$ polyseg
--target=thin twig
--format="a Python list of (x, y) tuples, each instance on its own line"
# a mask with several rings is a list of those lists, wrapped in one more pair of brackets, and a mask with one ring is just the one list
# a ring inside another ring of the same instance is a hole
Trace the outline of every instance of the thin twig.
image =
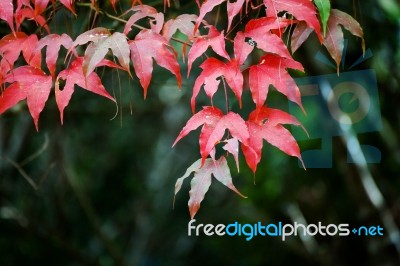
[[(33, 180), (23, 169), (18, 163), (14, 161), (9, 158), (3, 158), (6, 161), (16, 168), (18, 171), (24, 178), (34, 189), (34, 190), (38, 190), (38, 186), (37, 185)], [(2, 158), (3, 157), (0, 157), (1, 160)]]
[[(76, 5), (81, 6), (88, 7), (100, 14), (102, 14), (112, 19), (123, 23), (126, 24), (128, 21), (119, 17), (113, 15), (103, 10), (97, 9), (94, 7), (89, 3), (76, 3)], [(192, 46), (191, 44), (181, 40), (174, 37), (171, 37), (171, 40), (190, 46)], [(146, 30), (148, 29), (135, 23), (131, 25), (138, 29), (142, 30)]]
[(41, 148), (23, 160), (18, 164), (22, 167), (32, 161), (38, 157), (48, 148), (49, 140), (48, 136), (49, 135), (45, 134), (45, 140)]
[(230, 110), (229, 105), (229, 100), (226, 86), (225, 79), (222, 77), (223, 84), (225, 97), (226, 111), (226, 113), (229, 113)]

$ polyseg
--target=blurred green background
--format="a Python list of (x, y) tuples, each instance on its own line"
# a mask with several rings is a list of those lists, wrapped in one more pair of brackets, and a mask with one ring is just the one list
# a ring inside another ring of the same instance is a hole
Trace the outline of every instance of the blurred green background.
[[(255, 237), (250, 242), (241, 237), (188, 237), (187, 226), (190, 219), (187, 206), (189, 185), (187, 180), (178, 196), (173, 210), (174, 183), (198, 157), (198, 132), (192, 134), (172, 149), (171, 145), (191, 114), (189, 103), (195, 71), (189, 79), (184, 78), (182, 90), (178, 90), (173, 75), (156, 66), (147, 99), (143, 101), (142, 90), (136, 78), (130, 81), (125, 73), (99, 70), (105, 85), (118, 99), (118, 109), (110, 101), (77, 88), (65, 113), (63, 127), (59, 122), (59, 114), (52, 96), (41, 116), (39, 134), (35, 130), (25, 103), (0, 116), (0, 265), (205, 265), (303, 265), (400, 265), (400, 240), (398, 228), (400, 224), (400, 48), (400, 6), (396, 0), (364, 1), (334, 0), (332, 6), (353, 15), (363, 27), (367, 46), (375, 55), (353, 70), (372, 69), (376, 71), (383, 128), (378, 132), (357, 134), (360, 143), (372, 145), (381, 150), (382, 162), (365, 166), (347, 163), (347, 141), (341, 137), (333, 137), (333, 167), (329, 169), (303, 169), (298, 167), (298, 162), (269, 145), (264, 145), (263, 158), (254, 177), (241, 156), (240, 173), (235, 170), (233, 158), (229, 160), (236, 187), (249, 198), (242, 199), (217, 182), (213, 183), (196, 217), (197, 223), (227, 224), (232, 222), (253, 223), (299, 222), (331, 224), (348, 223), (352, 226), (382, 225), (385, 229), (383, 237), (313, 237), (305, 239), (290, 237), (284, 242), (274, 237)], [(77, 7), (78, 18), (62, 10), (51, 22), (52, 30), (59, 33), (66, 32), (74, 38), (83, 31), (89, 28), (93, 18), (86, 7)], [(318, 51), (327, 55), (314, 36), (294, 56), (305, 65), (307, 76), (330, 74), (336, 71), (316, 61), (315, 56)], [(182, 13), (197, 13), (194, 2), (172, 1), (172, 7), (166, 12), (167, 19)], [(346, 33), (349, 43), (346, 60), (353, 62), (361, 56), (360, 41)], [(99, 15), (95, 24), (121, 31), (124, 25)], [(287, 109), (287, 102), (275, 91), (269, 94), (268, 104)], [(316, 141), (300, 141), (302, 150), (321, 145)], [(147, 1), (161, 11), (163, 7), (162, 1)], [(3, 21), (0, 25), (0, 37), (9, 31)], [(244, 104), (252, 102), (247, 90), (244, 94)], [(23, 30), (34, 32), (34, 25), (27, 24)], [(197, 105), (208, 104), (204, 94)], [(101, 6), (112, 12), (107, 3), (99, 1)], [(237, 107), (233, 96), (230, 102), (233, 109)], [(221, 7), (221, 21), (226, 17)], [(317, 114), (309, 113), (310, 119)]]

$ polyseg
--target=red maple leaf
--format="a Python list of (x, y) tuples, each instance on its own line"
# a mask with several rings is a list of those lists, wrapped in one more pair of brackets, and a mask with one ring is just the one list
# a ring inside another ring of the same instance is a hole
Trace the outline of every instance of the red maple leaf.
[(247, 145), (249, 137), (249, 133), (245, 122), (238, 114), (231, 112), (225, 115), (223, 113), (220, 109), (213, 107), (207, 106), (190, 118), (187, 123), (178, 136), (173, 145), (174, 147), (175, 144), (189, 133), (202, 125), (199, 142), (200, 146), (200, 152), (203, 163), (207, 157), (217, 144), (220, 142), (224, 135), (226, 130), (228, 130), (231, 136), (235, 138), (242, 143)]
[(231, 28), (232, 22), (235, 16), (238, 15), (241, 10), (242, 10), (244, 2), (246, 2), (246, 7), (247, 7), (249, 0), (238, 0), (235, 2), (227, 1), (227, 7), (228, 21), (228, 25), (227, 30), (229, 30)]
[(197, 30), (204, 18), (207, 13), (211, 12), (214, 8), (215, 7), (223, 3), (223, 2), (227, 2), (227, 6), (228, 24), (227, 30), (231, 29), (232, 22), (235, 16), (239, 14), (243, 7), (244, 2), (246, 2), (246, 7), (249, 1), (250, 0), (238, 0), (235, 2), (228, 1), (224, 0), (218, 0), (214, 1), (204, 1), (200, 7), (200, 13), (198, 19), (197, 18), (195, 29)]
[(47, 6), (49, 2), (49, 0), (35, 0), (34, 2), (33, 0), (34, 6), (34, 15), (36, 16), (41, 14), (45, 11)]
[(286, 46), (280, 36), (274, 33), (273, 34), (273, 30), (280, 30), (293, 23), (295, 21), (280, 18), (270, 17), (263, 17), (265, 18), (254, 19), (250, 20), (246, 25), (244, 33), (245, 37), (251, 38), (253, 42), (255, 42), (257, 47), (268, 53), (273, 53), (281, 56), (287, 58), (292, 58)]
[(61, 5), (62, 4), (75, 15), (76, 15), (75, 8), (74, 9), (74, 4), (75, 0), (60, 0)]
[(241, 98), (243, 86), (243, 76), (239, 68), (239, 65), (237, 61), (233, 59), (227, 63), (225, 63), (215, 58), (208, 58), (200, 66), (203, 70), (201, 74), (197, 78), (193, 88), (193, 92), (191, 100), (192, 113), (196, 112), (195, 111), (195, 100), (201, 88), (204, 84), (204, 89), (208, 97), (211, 99), (217, 90), (220, 82), (217, 78), (224, 76), (226, 81), (233, 91), (239, 102), (241, 107)]
[(253, 51), (254, 47), (244, 40), (246, 39), (246, 38), (243, 32), (238, 32), (235, 37), (234, 42), (234, 55), (239, 65), (242, 65), (245, 61), (250, 53)]
[(188, 77), (192, 67), (192, 63), (200, 56), (204, 54), (210, 45), (214, 52), (223, 57), (229, 59), (230, 58), (228, 54), (225, 49), (225, 42), (223, 32), (220, 33), (216, 28), (212, 26), (208, 26), (209, 31), (206, 36), (201, 36), (197, 37), (190, 50), (188, 54)]
[(126, 36), (131, 30), (131, 28), (137, 21), (146, 17), (151, 17), (150, 23), (151, 29), (152, 30), (157, 33), (161, 33), (160, 32), (163, 26), (164, 20), (164, 15), (163, 13), (159, 13), (155, 8), (147, 5), (138, 5), (140, 6), (135, 6), (131, 8), (128, 12), (132, 11), (135, 12), (128, 20), (125, 25), (125, 27), (123, 32)]
[(190, 41), (194, 36), (198, 35), (198, 31), (194, 32), (195, 23), (197, 18), (197, 16), (192, 14), (182, 14), (175, 18), (176, 19), (171, 19), (167, 21), (164, 25), (162, 35), (169, 41), (176, 31), (180, 30), (179, 31), (187, 36)]
[[(63, 116), (65, 107), (68, 105), (74, 91), (74, 86), (75, 84), (86, 90), (90, 91), (97, 94), (107, 98), (115, 102), (115, 100), (107, 91), (102, 84), (100, 77), (94, 72), (93, 72), (86, 77), (83, 72), (83, 58), (78, 56), (71, 64), (69, 68), (62, 71), (58, 74), (55, 84), (55, 93), (57, 105), (60, 111), (60, 115), (61, 123), (63, 123)], [(107, 61), (103, 61), (101, 65), (106, 65), (114, 67), (118, 67)], [(60, 82), (61, 80), (65, 81), (65, 86), (62, 88), (60, 88)]]
[[(205, 1), (201, 4), (200, 9), (200, 13), (197, 19), (195, 27), (195, 31), (199, 28), (200, 24), (201, 22), (202, 24), (203, 19), (207, 13), (209, 13), (215, 7), (226, 1), (227, 0), (215, 0), (211, 1)], [(200, 4), (198, 3), (197, 3), (198, 5)]]
[(283, 12), (281, 11), (286, 11), (292, 15), (298, 20), (305, 21), (307, 25), (315, 31), (321, 43), (323, 38), (321, 32), (319, 20), (318, 21), (316, 9), (311, 0), (263, 0), (265, 5), (267, 8), (267, 16), (278, 17), (278, 13)]
[(110, 0), (110, 3), (113, 8), (115, 12), (117, 12), (116, 5), (117, 4), (119, 0)]
[(3, 37), (0, 41), (0, 56), (2, 56), (1, 60), (5, 62), (9, 65), (11, 70), (14, 66), (14, 64), (20, 56), (21, 52), (26, 62), (33, 67), (40, 68), (41, 64), (41, 53), (32, 48), (36, 47), (38, 40), (37, 35), (33, 34), (29, 36), (22, 32), (17, 32), (14, 34), (9, 34)]
[(22, 66), (12, 70), (7, 76), (4, 81), (6, 83), (13, 83), (8, 87), (6, 88), (0, 97), (0, 114), (4, 112), (22, 100), (27, 99), (27, 104), (37, 130), (38, 130), (38, 122), (39, 116), (43, 109), (51, 91), (52, 84), (52, 80), (51, 76), (46, 75), (46, 73), (39, 69), (31, 66)]
[(289, 124), (301, 126), (295, 117), (280, 110), (269, 108), (262, 106), (253, 111), (249, 116), (249, 118), (246, 124), (250, 133), (249, 144), (247, 145), (242, 143), (241, 147), (247, 163), (254, 173), (261, 158), (261, 153), (263, 145), (263, 140), (265, 140), (285, 153), (291, 156), (295, 156), (303, 163), (301, 158), (299, 146), (290, 132), (281, 125), (284, 124)]
[(13, 0), (3, 0), (1, 1), (0, 2), (0, 19), (6, 21), (13, 33), (15, 32), (15, 30), (13, 22), (13, 15), (14, 11)]
[(47, 24), (46, 20), (42, 15), (38, 14), (36, 14), (35, 10), (34, 10), (29, 7), (25, 7), (18, 10), (19, 9), (17, 9), (14, 15), (16, 24), (16, 28), (19, 32), (22, 22), (27, 19), (35, 21), (36, 23), (47, 31), (47, 33), (50, 33), (50, 30)]
[[(195, 24), (194, 23), (196, 22), (197, 16), (192, 14), (182, 14), (175, 18), (176, 19), (171, 19), (167, 21), (164, 25), (163, 29), (162, 34), (167, 41), (170, 41), (173, 35), (178, 31), (187, 36), (188, 40), (192, 41), (194, 37), (199, 35), (199, 31), (198, 30), (194, 31)], [(184, 42), (182, 48), (182, 56), (184, 62), (187, 48), (187, 44), (188, 43)]]
[(290, 58), (283, 58), (272, 54), (263, 55), (259, 64), (250, 67), (249, 76), (249, 82), (253, 100), (256, 104), (257, 107), (261, 107), (266, 101), (269, 85), (273, 85), (277, 90), (286, 96), (290, 100), (298, 104), (302, 108), (300, 93), (299, 89), (292, 77), (289, 74), (286, 69), (289, 68), (303, 71), (302, 65), (296, 61)]
[(56, 68), (56, 63), (58, 58), (58, 54), (61, 47), (62, 46), (63, 46), (67, 49), (71, 48), (73, 42), (69, 35), (65, 34), (60, 35), (56, 34), (51, 34), (46, 36), (39, 40), (36, 46), (36, 50), (40, 53), (40, 50), (45, 46), (47, 46), (46, 55), (46, 63), (52, 77), (54, 77)]
[(136, 73), (144, 90), (144, 97), (146, 97), (148, 87), (152, 78), (153, 64), (153, 57), (158, 65), (168, 70), (175, 75), (180, 88), (182, 80), (180, 72), (180, 67), (173, 49), (165, 38), (159, 34), (149, 30), (142, 30), (135, 38), (135, 40), (130, 41), (129, 45), (131, 53), (131, 58)]

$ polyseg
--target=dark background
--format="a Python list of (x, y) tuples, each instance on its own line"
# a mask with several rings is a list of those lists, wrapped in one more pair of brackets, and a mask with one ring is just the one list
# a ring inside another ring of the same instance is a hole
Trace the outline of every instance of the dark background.
[[(227, 224), (232, 222), (253, 223), (299, 222), (331, 224), (349, 223), (351, 227), (380, 225), (384, 227), (384, 236), (312, 237), (306, 240), (291, 236), (285, 243), (274, 237), (256, 237), (248, 242), (242, 237), (187, 237), (187, 225), (190, 219), (187, 206), (189, 182), (185, 182), (172, 209), (175, 182), (198, 157), (198, 133), (193, 133), (172, 149), (171, 145), (191, 114), (189, 103), (195, 73), (188, 79), (184, 78), (182, 90), (178, 91), (173, 75), (156, 66), (147, 99), (143, 101), (142, 90), (136, 78), (129, 81), (126, 74), (99, 70), (106, 88), (115, 95), (119, 103), (118, 110), (110, 101), (77, 88), (65, 113), (63, 127), (59, 122), (59, 114), (52, 94), (40, 118), (40, 133), (36, 132), (25, 103), (0, 116), (0, 265), (202, 265), (206, 262), (217, 265), (399, 265), (400, 241), (398, 228), (400, 224), (400, 151), (399, 147), (400, 117), (400, 5), (395, 1), (333, 1), (333, 6), (354, 16), (364, 28), (366, 45), (375, 55), (352, 70), (373, 69), (377, 75), (382, 128), (379, 132), (360, 133), (357, 137), (361, 143), (376, 146), (381, 152), (381, 162), (364, 167), (347, 163), (346, 141), (341, 137), (333, 137), (333, 167), (329, 169), (303, 169), (298, 167), (297, 160), (282, 153), (268, 144), (264, 145), (263, 158), (254, 177), (241, 156), (239, 175), (235, 169), (233, 160), (229, 160), (235, 185), (248, 199), (242, 199), (219, 183), (214, 181), (196, 217), (197, 223)], [(50, 23), (54, 32), (68, 32), (73, 38), (90, 27), (94, 14), (89, 15), (87, 7), (77, 7), (78, 17), (74, 18), (66, 12), (60, 12)], [(315, 59), (317, 51), (327, 54), (314, 35), (294, 56), (305, 65), (307, 76), (336, 73), (334, 69), (325, 66)], [(349, 43), (346, 59), (349, 64), (361, 56), (360, 40), (346, 33)], [(181, 0), (180, 9), (173, 5), (167, 12), (166, 19), (182, 13), (197, 13), (194, 1), (186, 4)], [(123, 25), (99, 15), (95, 24), (121, 31)], [(274, 91), (269, 94), (268, 104), (287, 109), (287, 102)], [(301, 149), (318, 148), (319, 141), (300, 141)], [(376, 192), (366, 192), (366, 179), (370, 180)], [(376, 205), (369, 199), (381, 194), (384, 200)], [(0, 22), (0, 31), (3, 37), (8, 31), (6, 23)], [(251, 104), (250, 94), (246, 90), (243, 102)], [(162, 1), (149, 1), (162, 11)], [(24, 30), (33, 32), (34, 26), (28, 23)], [(101, 2), (101, 6), (112, 12), (108, 5)], [(226, 17), (221, 8), (220, 22)], [(232, 98), (232, 108), (238, 107)], [(310, 119), (318, 114), (309, 113)]]

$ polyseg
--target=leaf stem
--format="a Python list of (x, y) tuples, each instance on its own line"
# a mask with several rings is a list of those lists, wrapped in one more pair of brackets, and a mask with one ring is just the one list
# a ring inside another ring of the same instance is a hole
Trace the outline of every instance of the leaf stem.
[(229, 105), (229, 101), (227, 91), (225, 80), (222, 76), (222, 78), (223, 84), (225, 97), (226, 111), (226, 113), (229, 113), (230, 110)]
[[(86, 7), (88, 7), (95, 11), (95, 12), (106, 16), (111, 19), (118, 21), (125, 24), (127, 23), (127, 20), (124, 19), (113, 15), (105, 11), (98, 8), (93, 7), (90, 3), (76, 3), (76, 5)], [(173, 37), (172, 36), (171, 40), (190, 46), (192, 46), (193, 45), (177, 38)], [(148, 29), (135, 23), (131, 25), (138, 29), (142, 30), (146, 30)]]

